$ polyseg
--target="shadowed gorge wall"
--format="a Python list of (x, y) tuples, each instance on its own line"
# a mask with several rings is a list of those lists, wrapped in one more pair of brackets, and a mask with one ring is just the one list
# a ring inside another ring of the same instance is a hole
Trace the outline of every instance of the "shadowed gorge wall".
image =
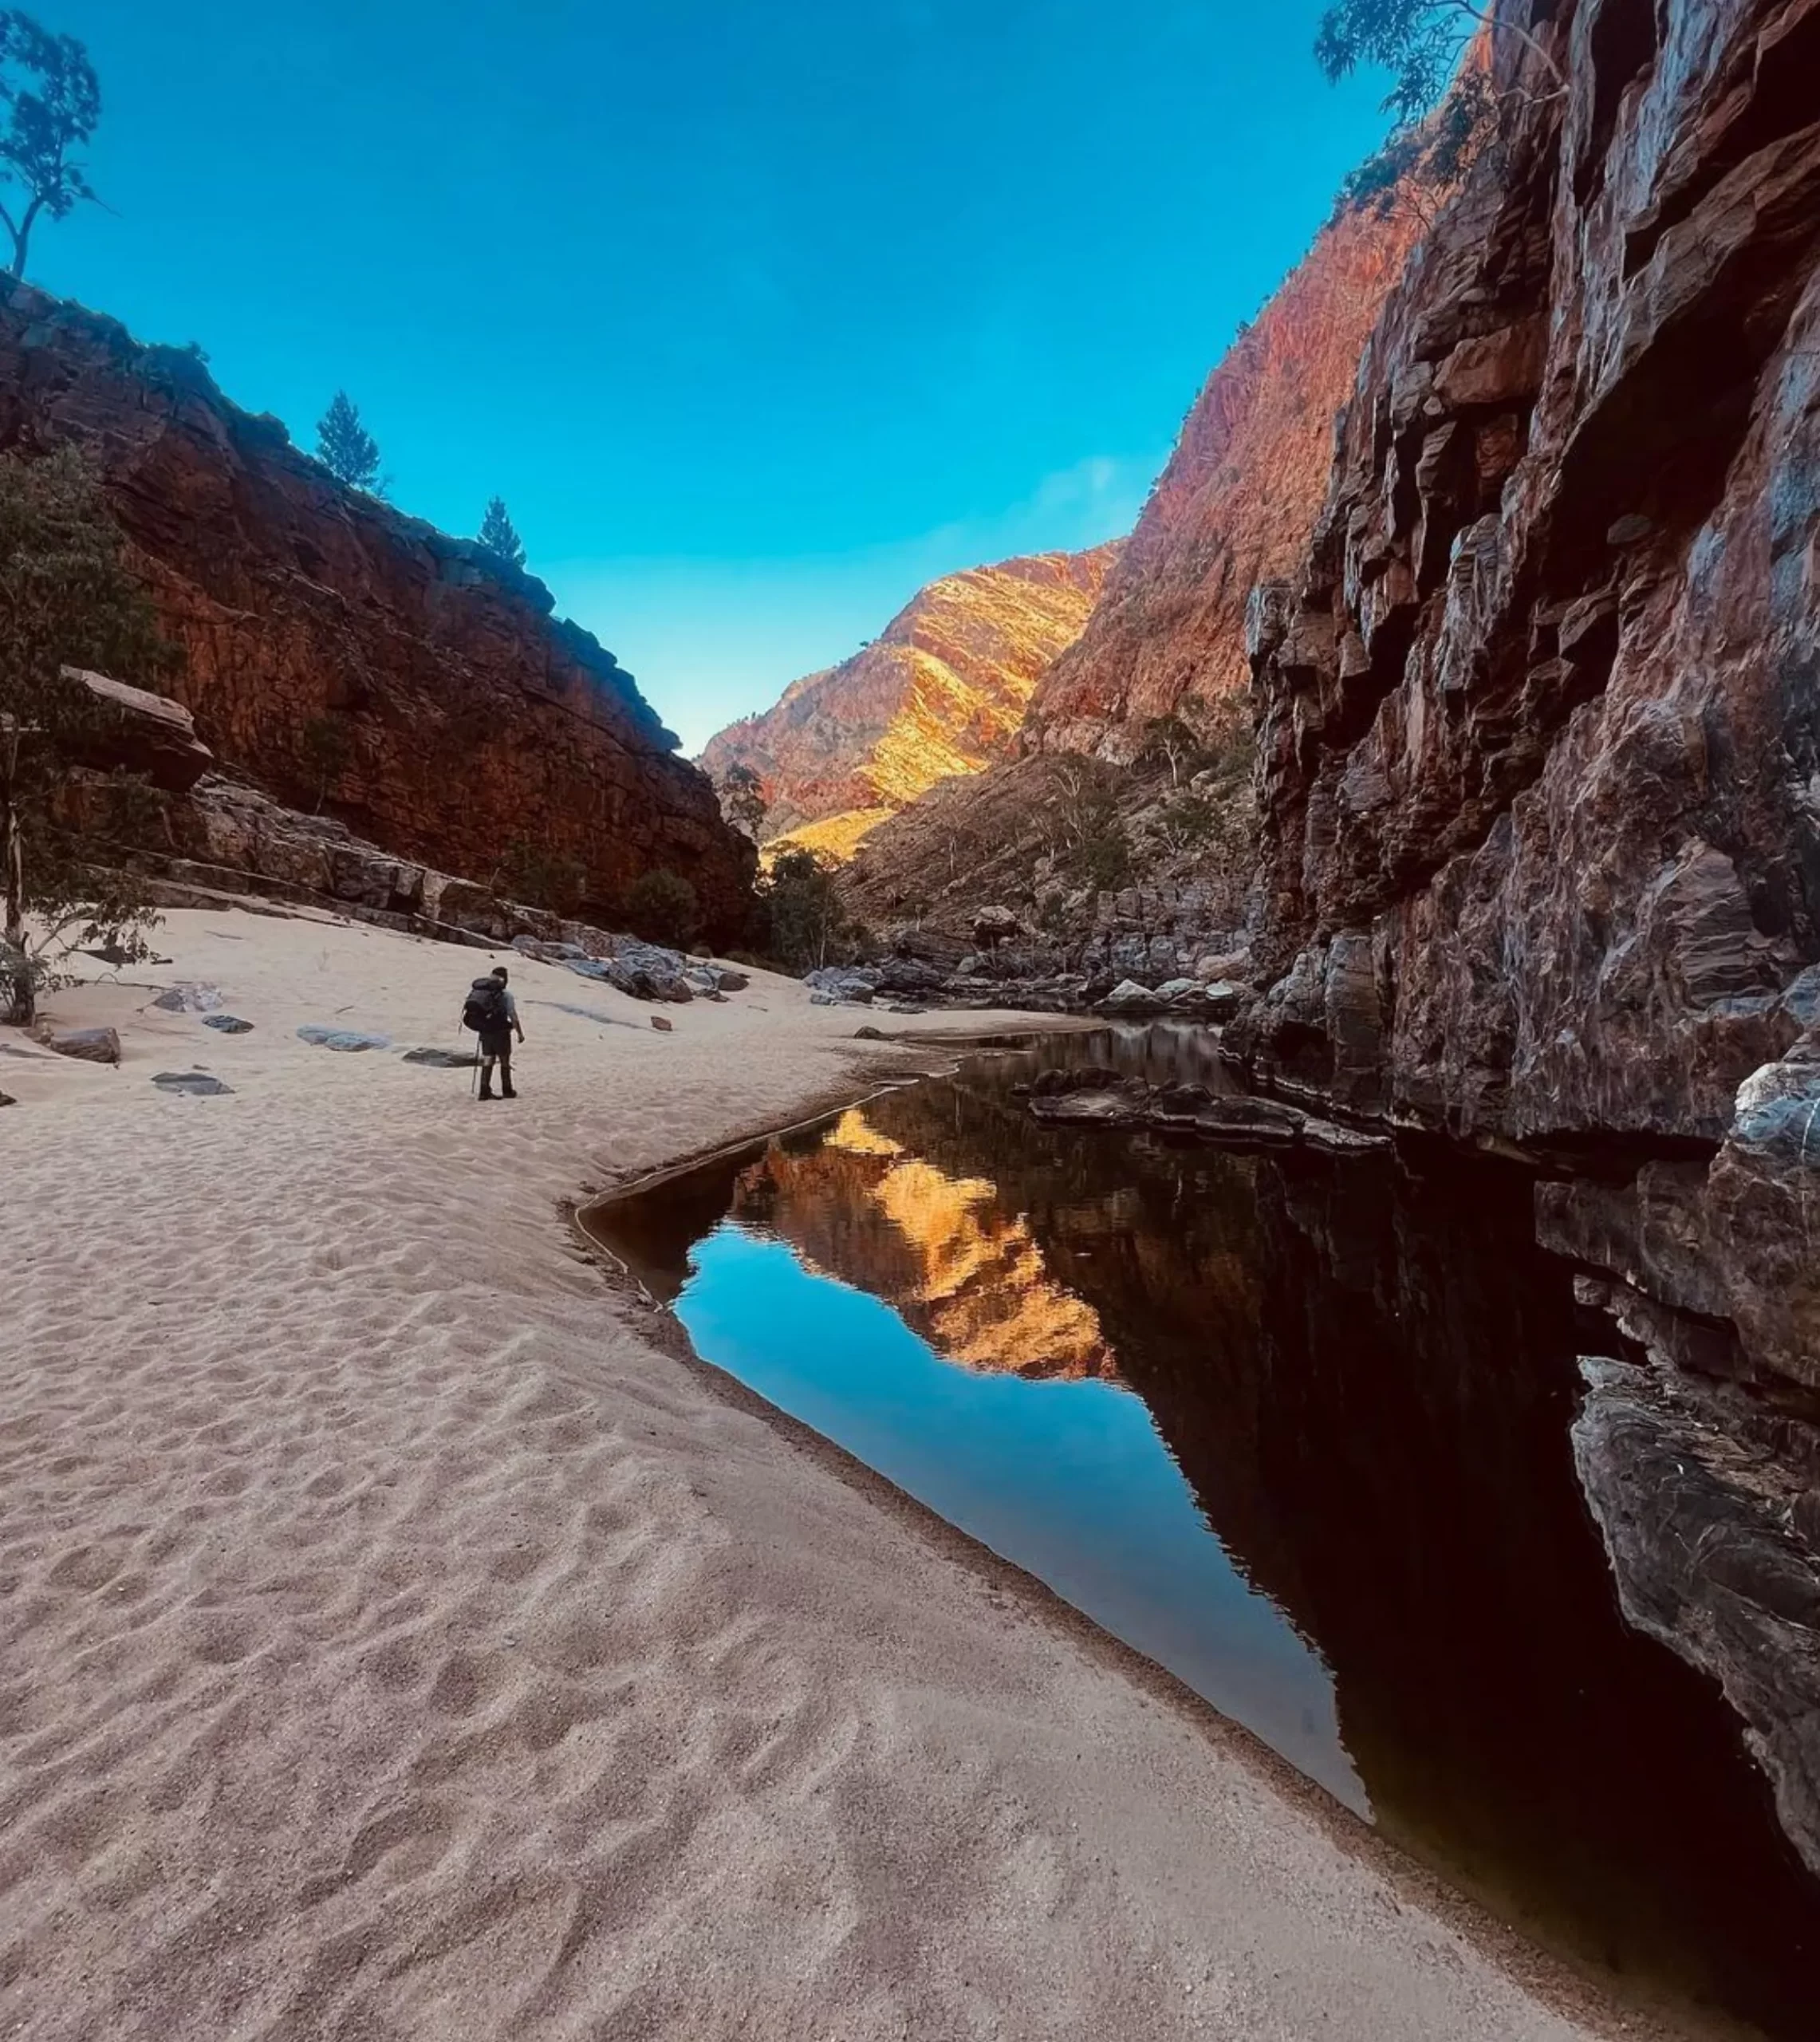
[(1572, 85), (1560, 96), (1514, 35), (1499, 37), (1499, 84), (1530, 96), (1508, 153), (1487, 163), (1423, 246), (1367, 348), (1314, 545), (1293, 585), (1262, 591), (1253, 616), (1262, 744), (1267, 957), (1284, 979), (1259, 1021), (1258, 1045), (1286, 1074), (1441, 1124), (1521, 1136), (1606, 1129), (1716, 1139), (1727, 1130), (1739, 1082), (1785, 1052), (1820, 1008), (1801, 979), (1820, 946), (1820, 14), (1807, 0), (1676, 0), (1664, 10), (1592, 1), (1534, 7), (1503, 10), (1546, 35)]

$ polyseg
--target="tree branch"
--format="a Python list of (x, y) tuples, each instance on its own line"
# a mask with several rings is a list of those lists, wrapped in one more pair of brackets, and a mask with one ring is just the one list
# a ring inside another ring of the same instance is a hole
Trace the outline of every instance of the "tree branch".
[(1500, 29), (1507, 29), (1542, 61), (1564, 91), (1568, 81), (1559, 65), (1534, 34), (1515, 21), (1503, 19), (1493, 12), (1483, 11), (1470, 0), (1445, 0), (1445, 4), (1491, 30), (1494, 39)]

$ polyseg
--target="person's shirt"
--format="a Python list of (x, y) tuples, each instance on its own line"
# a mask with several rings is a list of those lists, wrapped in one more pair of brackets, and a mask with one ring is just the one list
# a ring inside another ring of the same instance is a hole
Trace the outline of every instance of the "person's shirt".
[(509, 988), (503, 988), (504, 1010), (506, 1024), (510, 1027), (515, 1027), (518, 1022), (518, 1013), (515, 996)]

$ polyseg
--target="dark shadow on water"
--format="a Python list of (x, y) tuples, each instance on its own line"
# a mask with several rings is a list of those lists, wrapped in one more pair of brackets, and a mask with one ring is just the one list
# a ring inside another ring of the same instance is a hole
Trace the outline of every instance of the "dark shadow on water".
[(1622, 1621), (1569, 1450), (1582, 1330), (1564, 1270), (1533, 1248), (1526, 1178), (1436, 1149), (1347, 1163), (1235, 1157), (1121, 1134), (1038, 1128), (1010, 1088), (1043, 1062), (1106, 1062), (1156, 1078), (1227, 1083), (1203, 1033), (1137, 1029), (1049, 1043), (1038, 1055), (985, 1058), (785, 1138), (722, 1158), (603, 1211), (591, 1224), (680, 1315), (699, 1350), (887, 1475), (1170, 1669), (1414, 1852), (1543, 1941), (1647, 1993), (1728, 2013), (1789, 2042), (1819, 2032), (1820, 1892), (1776, 1826), (1769, 1792), (1717, 1690)]

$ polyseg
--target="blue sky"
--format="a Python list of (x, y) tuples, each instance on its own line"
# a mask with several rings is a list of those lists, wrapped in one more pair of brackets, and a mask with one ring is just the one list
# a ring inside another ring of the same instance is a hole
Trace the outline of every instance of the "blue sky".
[(790, 678), (845, 656), (931, 576), (1024, 550), (1090, 544), (1128, 530), (1206, 371), (1312, 238), (1341, 175), (1382, 132), (1370, 84), (1329, 89), (1308, 53), (1322, 0), (1158, 0), (1126, 10), (1076, 0), (331, 0), (250, 7), (244, 0), (41, 0), (41, 18), (88, 42), (104, 94), (92, 175), (108, 206), (39, 230), (33, 280), (119, 316), (143, 339), (202, 344), (228, 395), (284, 418), (305, 445), (334, 388), (345, 385), (380, 440), (400, 507), (464, 532), (499, 491), (560, 604), (612, 647), (691, 750), (730, 717), (767, 704)]

